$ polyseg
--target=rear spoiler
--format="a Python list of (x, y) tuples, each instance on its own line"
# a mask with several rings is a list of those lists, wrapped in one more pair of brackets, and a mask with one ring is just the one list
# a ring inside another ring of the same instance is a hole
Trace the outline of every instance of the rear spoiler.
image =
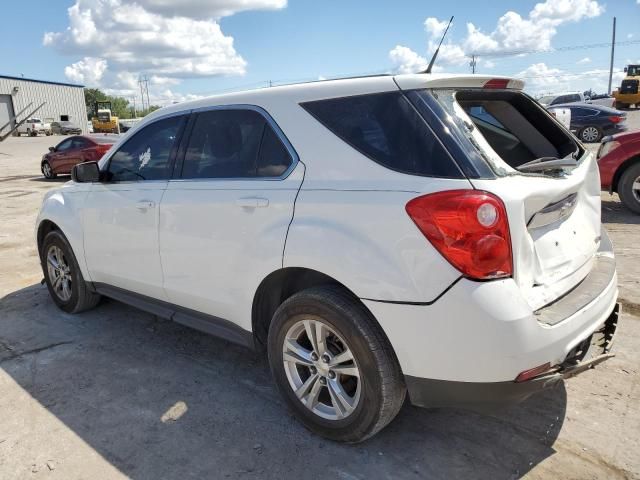
[(523, 90), (525, 84), (524, 81), (516, 78), (499, 76), (473, 75), (460, 74), (413, 74), (409, 75), (399, 75), (394, 77), (397, 84), (402, 90), (408, 90), (424, 88), (439, 88), (462, 89), (473, 88), (496, 89)]

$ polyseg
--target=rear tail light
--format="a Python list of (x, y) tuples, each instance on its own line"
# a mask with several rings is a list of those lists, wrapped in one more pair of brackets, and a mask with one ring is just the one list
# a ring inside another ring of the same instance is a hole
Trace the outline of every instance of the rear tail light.
[(625, 120), (625, 117), (623, 116), (609, 116), (608, 118), (612, 123), (617, 124)]
[(103, 155), (110, 150), (111, 146), (111, 145), (102, 144), (98, 144), (96, 148), (99, 155), (101, 156)]
[(506, 210), (502, 201), (497, 197), (487, 192), (472, 190), (452, 190), (425, 195), (409, 201), (405, 207), (408, 214), (420, 230), (439, 252), (456, 268), (469, 278), (481, 280), (512, 276), (513, 269), (510, 234)]

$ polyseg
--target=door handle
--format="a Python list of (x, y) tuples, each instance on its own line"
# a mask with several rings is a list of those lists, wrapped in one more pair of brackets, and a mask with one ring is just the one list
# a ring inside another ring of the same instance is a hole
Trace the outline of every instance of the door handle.
[(155, 202), (146, 200), (144, 200), (136, 203), (136, 208), (140, 210), (145, 210), (150, 209), (155, 207)]
[(247, 208), (251, 208), (266, 207), (269, 205), (269, 201), (267, 198), (257, 197), (247, 197), (243, 198), (236, 199), (236, 204), (241, 207)]

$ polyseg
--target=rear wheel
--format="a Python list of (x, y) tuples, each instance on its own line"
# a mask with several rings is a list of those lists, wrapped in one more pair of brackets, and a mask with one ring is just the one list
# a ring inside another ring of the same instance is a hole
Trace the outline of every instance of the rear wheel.
[(40, 257), (46, 284), (53, 300), (59, 308), (69, 313), (78, 313), (95, 307), (100, 300), (100, 295), (91, 292), (84, 279), (70, 245), (65, 237), (58, 231), (52, 231), (45, 236), (40, 249)]
[(626, 169), (619, 181), (617, 190), (623, 204), (633, 212), (640, 214), (640, 162), (636, 162), (635, 164)]
[(595, 126), (588, 126), (583, 128), (580, 132), (579, 136), (582, 141), (586, 143), (592, 143), (600, 141), (602, 134), (601, 130)]
[(375, 434), (394, 418), (402, 406), (405, 396), (405, 389), (400, 368), (395, 355), (387, 339), (371, 315), (359, 301), (340, 289), (329, 287), (317, 287), (297, 293), (284, 302), (275, 313), (269, 332), (268, 347), (270, 367), (279, 389), (296, 416), (305, 426), (314, 432), (332, 440), (346, 442), (359, 442)]
[(49, 179), (53, 179), (57, 177), (57, 175), (53, 170), (48, 161), (44, 161), (41, 168), (43, 174), (45, 178)]

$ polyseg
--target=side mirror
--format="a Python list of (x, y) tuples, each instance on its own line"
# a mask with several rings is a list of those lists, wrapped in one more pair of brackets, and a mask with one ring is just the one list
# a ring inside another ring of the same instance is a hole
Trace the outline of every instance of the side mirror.
[(49, 151), (53, 153), (54, 152), (56, 151), (55, 147), (51, 146), (50, 148), (49, 146)]
[(84, 162), (86, 163), (81, 163), (74, 166), (71, 173), (71, 177), (74, 182), (81, 183), (85, 183), (98, 182), (100, 179), (100, 172), (99, 167), (97, 162)]

